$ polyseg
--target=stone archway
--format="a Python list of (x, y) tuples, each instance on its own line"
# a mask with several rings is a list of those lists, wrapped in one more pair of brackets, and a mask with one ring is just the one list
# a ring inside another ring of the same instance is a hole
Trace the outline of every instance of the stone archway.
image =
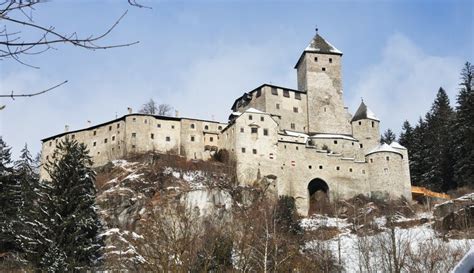
[(323, 213), (328, 211), (330, 205), (329, 200), (329, 187), (325, 181), (319, 178), (315, 178), (309, 182), (308, 187), (308, 204), (309, 202), (308, 211), (308, 215), (311, 215), (315, 213), (323, 214)]

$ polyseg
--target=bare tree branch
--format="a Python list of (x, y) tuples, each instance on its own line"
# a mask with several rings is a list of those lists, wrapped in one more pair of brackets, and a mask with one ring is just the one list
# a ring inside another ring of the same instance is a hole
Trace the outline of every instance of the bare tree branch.
[(63, 85), (67, 83), (68, 82), (67, 80), (65, 81), (47, 89), (35, 93), (19, 94), (14, 94), (14, 91), (10, 92), (12, 93), (8, 95), (4, 94), (0, 94), (0, 97), (9, 97), (13, 99), (17, 97), (31, 97), (39, 95), (46, 93)]

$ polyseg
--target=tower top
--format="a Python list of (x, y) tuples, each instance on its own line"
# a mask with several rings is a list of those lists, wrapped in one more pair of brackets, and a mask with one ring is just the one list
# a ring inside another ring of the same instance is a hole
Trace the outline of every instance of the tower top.
[(362, 99), (360, 106), (354, 115), (351, 121), (352, 122), (363, 119), (369, 119), (377, 121), (379, 121), (379, 120), (376, 116), (366, 105)]
[(312, 40), (311, 40), (309, 44), (304, 50), (295, 66), (296, 69), (298, 65), (305, 54), (306, 53), (315, 53), (326, 54), (337, 55), (341, 56), (344, 54), (321, 36), (318, 32), (318, 28), (316, 27), (315, 29), (316, 33)]

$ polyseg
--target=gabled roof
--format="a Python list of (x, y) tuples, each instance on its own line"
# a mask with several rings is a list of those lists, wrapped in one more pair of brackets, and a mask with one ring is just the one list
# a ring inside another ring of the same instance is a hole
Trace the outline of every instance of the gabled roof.
[(306, 92), (302, 91), (285, 87), (278, 86), (271, 84), (263, 84), (258, 87), (250, 91), (245, 93), (241, 96), (236, 99), (231, 107), (231, 109), (234, 109), (238, 102), (238, 101), (243, 100), (251, 100), (254, 92), (258, 91), (259, 90), (266, 86), (282, 89), (297, 93), (304, 93)]
[(297, 67), (305, 53), (309, 52), (314, 53), (315, 53), (337, 55), (343, 56), (343, 53), (326, 40), (321, 36), (317, 33), (313, 38), (309, 44), (305, 49), (298, 60), (298, 61), (295, 66), (296, 69)]
[(383, 152), (388, 152), (395, 153), (401, 155), (400, 151), (397, 150), (385, 143), (383, 143), (371, 150), (366, 154), (366, 156), (374, 153)]
[(377, 121), (380, 121), (372, 111), (367, 107), (363, 101), (362, 101), (358, 109), (354, 115), (351, 121), (355, 121), (363, 119), (369, 119)]

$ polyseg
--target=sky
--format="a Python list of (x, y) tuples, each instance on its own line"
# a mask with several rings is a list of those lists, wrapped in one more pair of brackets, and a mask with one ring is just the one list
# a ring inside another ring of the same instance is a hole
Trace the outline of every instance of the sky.
[[(63, 132), (66, 124), (73, 130), (85, 128), (89, 119), (94, 125), (125, 115), (129, 106), (136, 112), (150, 97), (159, 103), (171, 104), (181, 116), (226, 121), (233, 101), (242, 94), (264, 83), (269, 83), (296, 89), (296, 71), (293, 66), (314, 35), (316, 26), (324, 38), (343, 52), (343, 86), (345, 103), (351, 113), (355, 113), (362, 97), (368, 106), (381, 120), (381, 131), (391, 128), (398, 133), (404, 120), (414, 123), (429, 110), (438, 89), (442, 86), (447, 92), (454, 107), (459, 83), (459, 74), (464, 63), (474, 59), (474, 1), (386, 1), (361, 0), (357, 1), (140, 1), (153, 9), (142, 9), (129, 6), (126, 0), (85, 1), (55, 0), (38, 5), (33, 14), (34, 22), (53, 27), (62, 33), (76, 33), (83, 36), (101, 33), (107, 29), (128, 9), (127, 14), (113, 32), (99, 43), (103, 46), (140, 41), (134, 46), (94, 51), (63, 45), (39, 55), (26, 56), (21, 60), (41, 68), (36, 69), (23, 65), (11, 59), (0, 59), (0, 94), (37, 92), (65, 80), (69, 83), (38, 97), (10, 99), (0, 98), (0, 105), (7, 105), (0, 113), (0, 134), (12, 149), (15, 158), (26, 142), (34, 155), (41, 150), (41, 139)], [(25, 37), (36, 37), (34, 33), (25, 32)]]

